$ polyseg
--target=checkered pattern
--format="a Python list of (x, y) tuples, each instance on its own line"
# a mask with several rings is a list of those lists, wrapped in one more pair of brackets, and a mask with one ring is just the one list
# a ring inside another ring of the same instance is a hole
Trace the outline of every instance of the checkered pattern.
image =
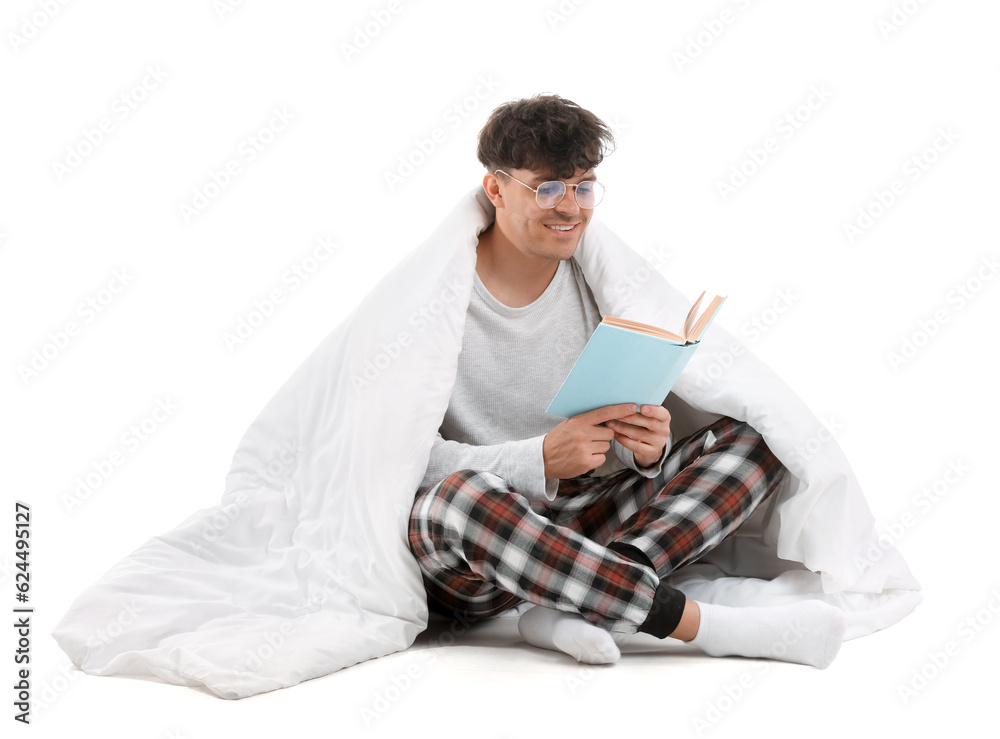
[[(649, 613), (659, 578), (699, 558), (737, 529), (777, 486), (785, 469), (749, 424), (725, 417), (674, 444), (659, 476), (646, 479), (628, 468), (598, 479), (587, 475), (560, 481), (557, 498), (538, 514), (496, 474), (459, 470), (416, 497), (409, 522), (409, 544), (421, 570), (430, 606), (440, 612), (470, 621), (494, 616), (525, 600), (559, 610), (576, 612), (611, 632), (634, 633)], [(627, 543), (643, 551), (656, 568), (655, 572), (606, 548), (611, 542)]]

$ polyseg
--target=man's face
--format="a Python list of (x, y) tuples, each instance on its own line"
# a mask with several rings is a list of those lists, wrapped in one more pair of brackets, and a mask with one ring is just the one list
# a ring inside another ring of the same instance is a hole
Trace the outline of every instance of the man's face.
[[(593, 209), (581, 209), (576, 202), (575, 188), (569, 186), (583, 181), (596, 179), (595, 169), (584, 170), (578, 169), (573, 178), (561, 181), (567, 185), (566, 192), (561, 201), (553, 208), (543, 209), (538, 205), (533, 191), (502, 174), (496, 174), (501, 196), (497, 209), (497, 224), (505, 236), (519, 249), (529, 254), (539, 257), (564, 260), (572, 256), (593, 214)], [(560, 179), (553, 172), (524, 169), (506, 169), (507, 173), (536, 189), (541, 183)]]

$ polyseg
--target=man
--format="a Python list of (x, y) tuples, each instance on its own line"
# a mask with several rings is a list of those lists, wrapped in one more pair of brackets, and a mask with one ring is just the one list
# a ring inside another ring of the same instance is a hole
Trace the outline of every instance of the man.
[[(475, 278), (453, 392), (410, 516), (409, 544), (420, 568), (431, 609), (472, 619), (489, 618), (526, 601), (536, 605), (520, 616), (519, 632), (532, 645), (563, 651), (586, 663), (611, 663), (621, 656), (611, 634), (642, 632), (692, 643), (713, 656), (771, 657), (826, 668), (838, 653), (846, 625), (842, 611), (818, 600), (767, 608), (733, 608), (690, 601), (662, 579), (703, 555), (737, 529), (782, 480), (785, 469), (750, 425), (725, 417), (677, 442), (671, 437), (669, 412), (662, 406), (611, 405), (559, 421), (544, 411), (602, 317), (573, 255), (604, 193), (595, 171), (614, 139), (608, 127), (591, 113), (558, 96), (548, 95), (510, 102), (496, 109), (480, 133), (478, 157), (486, 169), (482, 188), (496, 208), (495, 222), (479, 235)], [(612, 449), (621, 469), (598, 476), (604, 466)]]

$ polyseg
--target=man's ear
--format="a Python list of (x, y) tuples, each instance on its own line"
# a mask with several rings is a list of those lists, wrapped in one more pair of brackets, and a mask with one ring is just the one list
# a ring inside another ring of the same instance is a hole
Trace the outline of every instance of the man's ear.
[(483, 183), (483, 188), (485, 193), (495, 207), (498, 208), (503, 208), (503, 200), (499, 186), (499, 177), (494, 173), (488, 173), (484, 174)]

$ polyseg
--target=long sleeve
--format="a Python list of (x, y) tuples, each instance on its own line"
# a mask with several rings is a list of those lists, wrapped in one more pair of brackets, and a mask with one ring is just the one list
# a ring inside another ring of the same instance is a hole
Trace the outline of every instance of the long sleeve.
[(652, 478), (658, 475), (662, 470), (663, 465), (672, 448), (673, 435), (672, 430), (668, 436), (662, 455), (659, 460), (649, 467), (643, 467), (637, 465), (632, 451), (622, 445), (616, 440), (612, 439), (611, 444), (614, 451), (619, 460), (628, 467), (638, 472), (643, 476), (648, 478)]
[(494, 473), (502, 479), (514, 490), (529, 500), (550, 502), (555, 499), (559, 480), (544, 478), (544, 459), (542, 449), (545, 434), (526, 439), (491, 445), (472, 445), (444, 439), (439, 432), (431, 450), (428, 467), (420, 487), (420, 492), (434, 485), (455, 472), (465, 469)]
[(428, 489), (455, 472), (466, 469), (495, 474), (512, 490), (539, 505), (555, 501), (559, 486), (558, 479), (546, 479), (542, 445), (545, 437), (562, 419), (544, 412), (602, 319), (579, 266), (573, 258), (561, 260), (548, 287), (532, 304), (516, 308), (504, 305), (491, 295), (475, 272), (450, 401), (432, 447), (420, 491)]

